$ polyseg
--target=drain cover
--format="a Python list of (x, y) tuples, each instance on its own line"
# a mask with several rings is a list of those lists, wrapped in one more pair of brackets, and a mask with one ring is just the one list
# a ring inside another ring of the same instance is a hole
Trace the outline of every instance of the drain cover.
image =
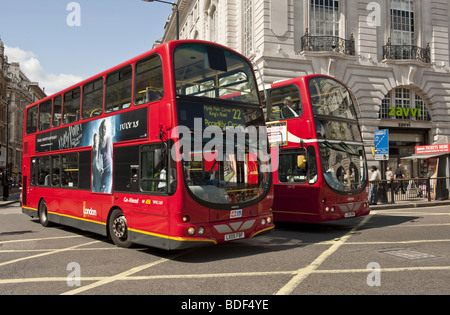
[(396, 248), (398, 249), (392, 249), (380, 250), (379, 252), (390, 255), (405, 259), (412, 260), (424, 259), (435, 258), (440, 257), (438, 256), (429, 254), (411, 250), (407, 249), (400, 249)]

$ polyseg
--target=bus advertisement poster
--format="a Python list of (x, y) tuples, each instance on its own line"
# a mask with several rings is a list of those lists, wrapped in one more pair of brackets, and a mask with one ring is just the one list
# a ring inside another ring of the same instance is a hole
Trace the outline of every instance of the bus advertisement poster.
[(117, 115), (110, 116), (100, 119), (93, 120), (42, 133), (36, 135), (36, 153), (47, 152), (82, 147), (91, 147), (95, 145), (95, 141), (100, 142), (100, 137), (109, 137), (113, 143), (130, 140), (141, 139), (147, 137), (147, 108), (143, 108), (138, 110), (125, 112)]

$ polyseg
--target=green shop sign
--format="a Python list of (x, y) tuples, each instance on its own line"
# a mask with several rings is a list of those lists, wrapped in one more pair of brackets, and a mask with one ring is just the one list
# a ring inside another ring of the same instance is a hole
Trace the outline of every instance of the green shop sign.
[(421, 109), (419, 108), (399, 107), (389, 107), (389, 116), (402, 117), (415, 117), (420, 118), (421, 116)]

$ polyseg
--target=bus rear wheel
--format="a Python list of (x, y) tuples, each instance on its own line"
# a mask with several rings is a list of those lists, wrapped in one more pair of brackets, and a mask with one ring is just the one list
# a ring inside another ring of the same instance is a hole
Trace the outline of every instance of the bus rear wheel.
[(112, 240), (117, 246), (126, 248), (130, 247), (132, 243), (128, 238), (128, 230), (127, 221), (125, 216), (121, 210), (115, 209), (111, 214), (109, 221), (109, 233)]

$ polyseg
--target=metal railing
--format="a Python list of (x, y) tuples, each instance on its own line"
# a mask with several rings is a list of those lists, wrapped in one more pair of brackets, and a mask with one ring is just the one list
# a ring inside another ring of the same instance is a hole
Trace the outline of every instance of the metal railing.
[(426, 48), (422, 48), (418, 46), (410, 45), (392, 45), (389, 39), (388, 42), (383, 48), (383, 59), (400, 60), (417, 60), (421, 61), (425, 63), (431, 63), (431, 49), (428, 43)]
[(346, 55), (355, 56), (355, 41), (352, 32), (351, 34), (351, 38), (347, 40), (336, 36), (310, 36), (307, 30), (304, 36), (301, 37), (301, 46), (302, 51), (325, 51), (336, 52), (341, 53)]
[(392, 204), (398, 202), (419, 201), (445, 200), (449, 199), (450, 177), (444, 177), (428, 178), (419, 178), (401, 179), (387, 180), (369, 181), (369, 200), (371, 204), (379, 203), (386, 204)]

